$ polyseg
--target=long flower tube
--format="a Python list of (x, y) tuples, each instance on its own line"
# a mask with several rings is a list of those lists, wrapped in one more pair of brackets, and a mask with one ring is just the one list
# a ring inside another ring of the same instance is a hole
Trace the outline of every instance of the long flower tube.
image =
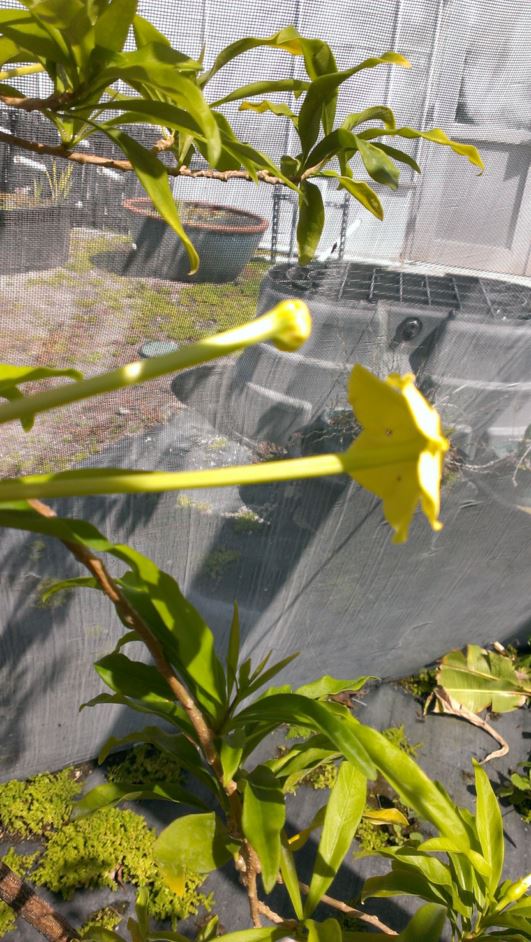
[(298, 349), (311, 334), (311, 317), (307, 306), (302, 300), (283, 301), (266, 314), (241, 326), (204, 339), (171, 353), (146, 360), (136, 361), (89, 378), (60, 386), (0, 405), (0, 424), (14, 420), (30, 419), (39, 413), (61, 407), (87, 398), (106, 393), (208, 362), (219, 357), (240, 351), (254, 344), (271, 340), (280, 350), (291, 351)]
[(345, 473), (382, 499), (384, 515), (395, 531), (395, 542), (406, 541), (410, 523), (419, 503), (433, 529), (438, 530), (443, 526), (438, 520), (443, 456), (449, 445), (442, 434), (439, 416), (415, 387), (413, 375), (399, 376), (394, 374), (382, 381), (359, 365), (355, 365), (349, 381), (349, 398), (363, 430), (346, 452), (250, 465), (181, 472), (133, 471), (118, 469), (84, 469), (56, 474), (38, 475), (0, 482), (0, 502), (44, 498), (123, 493), (154, 492), (275, 482)]

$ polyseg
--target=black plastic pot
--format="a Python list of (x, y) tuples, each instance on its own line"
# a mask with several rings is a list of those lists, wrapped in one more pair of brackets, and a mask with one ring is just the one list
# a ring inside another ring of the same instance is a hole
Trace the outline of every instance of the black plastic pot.
[(0, 206), (0, 275), (43, 270), (63, 266), (68, 261), (69, 247), (71, 206), (66, 205), (43, 205), (32, 208), (22, 207), (7, 210)]
[[(279, 658), (298, 648), (302, 655), (288, 670), (300, 682), (322, 664), (339, 677), (346, 663), (356, 663), (356, 671), (394, 677), (414, 671), (456, 646), (528, 636), (528, 589), (531, 494), (528, 467), (531, 418), (531, 320), (531, 291), (519, 285), (468, 277), (436, 277), (353, 263), (318, 264), (305, 268), (284, 264), (272, 268), (262, 283), (257, 314), (294, 295), (307, 300), (313, 319), (312, 337), (297, 353), (284, 353), (268, 343), (248, 349), (232, 366), (215, 364), (178, 375), (172, 385), (177, 396), (228, 440), (244, 443), (259, 459), (344, 450), (359, 431), (346, 396), (348, 374), (356, 361), (380, 375), (414, 372), (417, 383), (439, 409), (452, 447), (445, 462), (441, 515), (445, 528), (434, 534), (419, 513), (406, 547), (394, 547), (378, 501), (344, 476), (291, 484), (241, 488), (242, 501), (260, 517), (271, 517), (260, 546), (260, 531), (216, 590), (229, 609), (230, 600), (237, 596), (242, 616), (252, 626), (248, 646), (257, 657), (272, 647)], [(224, 547), (233, 547), (223, 532), (217, 540)], [(257, 572), (264, 594), (257, 599)], [(209, 498), (215, 510), (217, 497)]]
[(200, 270), (193, 276), (189, 275), (190, 263), (184, 247), (173, 231), (156, 212), (149, 198), (132, 198), (124, 201), (123, 206), (129, 218), (131, 234), (136, 247), (132, 264), (128, 266), (128, 273), (194, 283), (204, 282), (217, 283), (230, 282), (237, 278), (254, 253), (268, 224), (267, 220), (248, 212), (236, 208), (198, 202), (184, 202), (180, 204), (181, 217), (185, 228), (200, 256)]

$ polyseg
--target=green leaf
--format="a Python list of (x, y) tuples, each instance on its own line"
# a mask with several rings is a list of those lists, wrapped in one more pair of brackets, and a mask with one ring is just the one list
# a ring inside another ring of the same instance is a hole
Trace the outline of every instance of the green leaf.
[(445, 837), (436, 837), (427, 840), (420, 844), (418, 849), (422, 851), (444, 852), (450, 855), (455, 855), (464, 854), (470, 863), (481, 876), (489, 878), (491, 875), (491, 869), (487, 860), (478, 852), (469, 848), (467, 849), (459, 847), (452, 839)]
[(90, 928), (90, 934), (86, 938), (91, 942), (125, 942), (124, 936), (121, 935), (113, 930), (98, 926), (95, 926)]
[(399, 180), (399, 169), (391, 158), (386, 153), (359, 137), (356, 138), (360, 155), (366, 170), (370, 177), (381, 184), (393, 189), (397, 188)]
[(124, 132), (101, 125), (99, 129), (118, 145), (132, 164), (137, 177), (163, 219), (168, 223), (178, 236), (187, 252), (191, 267), (189, 274), (195, 273), (199, 266), (199, 256), (184, 228), (171, 190), (166, 169), (157, 157)]
[[(331, 744), (365, 775), (372, 778), (376, 776), (375, 767), (377, 763), (369, 758), (367, 747), (373, 730), (361, 727), (353, 717), (346, 713), (340, 717), (325, 703), (320, 703), (295, 694), (275, 694), (260, 700), (244, 709), (231, 721), (234, 728), (245, 727), (249, 724), (258, 723), (264, 735), (279, 725), (287, 723), (303, 725), (322, 733), (330, 740)], [(360, 729), (364, 729), (363, 737), (364, 746), (358, 734)], [(371, 746), (372, 754), (377, 751)], [(401, 750), (396, 750), (403, 755)]]
[(284, 832), (281, 837), (280, 864), (280, 870), (283, 882), (291, 901), (297, 919), (303, 920), (303, 906), (297, 871), (293, 854)]
[(360, 690), (369, 680), (376, 679), (374, 676), (370, 675), (361, 676), (353, 679), (338, 679), (334, 678), (329, 675), (325, 675), (310, 683), (298, 688), (294, 693), (314, 699), (323, 699), (345, 692), (354, 692)]
[(156, 799), (185, 804), (194, 807), (205, 809), (205, 804), (190, 792), (179, 785), (172, 782), (155, 782), (148, 785), (140, 785), (136, 783), (127, 782), (112, 783), (108, 782), (94, 788), (74, 805), (74, 818), (85, 816), (105, 807), (113, 806), (122, 801)]
[(377, 218), (382, 220), (384, 216), (384, 212), (378, 196), (370, 186), (364, 181), (359, 181), (349, 177), (339, 174), (335, 171), (320, 171), (319, 176), (336, 178), (339, 182), (338, 189), (344, 189)]
[(227, 696), (230, 698), (236, 682), (240, 647), (240, 628), (238, 604), (234, 600), (233, 611), (233, 615), (231, 623), (226, 661), (227, 685)]
[(444, 908), (436, 904), (427, 904), (419, 909), (411, 919), (408, 924), (405, 930), (399, 934), (398, 939), (402, 942), (419, 942), (419, 940), (429, 940), (429, 942), (438, 942), (441, 936), (443, 930), (446, 917), (446, 912)]
[(465, 652), (459, 651), (450, 652), (442, 660), (437, 675), (437, 683), (446, 690), (450, 698), (475, 713), (487, 708), (499, 713), (508, 712), (521, 706), (531, 697), (531, 677), (526, 671), (518, 675), (510, 657), (487, 651), (476, 645), (469, 645)]
[(474, 763), (476, 798), (476, 827), (483, 855), (491, 870), (489, 885), (490, 891), (493, 895), (497, 888), (502, 875), (504, 859), (504, 844), (503, 823), (500, 808), (488, 777), (485, 772), (478, 764)]
[(461, 156), (465, 156), (471, 164), (477, 166), (482, 170), (486, 169), (484, 165), (477, 148), (472, 145), (458, 142), (449, 138), (443, 130), (439, 128), (435, 128), (428, 131), (418, 131), (409, 127), (404, 127), (393, 130), (373, 129), (361, 132), (359, 136), (366, 140), (370, 140), (376, 137), (387, 135), (397, 136), (409, 139), (416, 139), (421, 138), (431, 142), (436, 143), (442, 146), (448, 146), (455, 153)]
[(224, 865), (230, 858), (234, 846), (226, 829), (222, 822), (214, 812), (194, 814), (178, 818), (162, 831), (155, 843), (153, 849), (154, 857), (160, 869), (164, 882), (178, 893), (186, 872), (206, 874)]
[(250, 50), (261, 47), (271, 47), (281, 49), (295, 55), (303, 54), (302, 40), (297, 30), (290, 26), (269, 37), (248, 37), (235, 41), (223, 49), (218, 55), (209, 71), (201, 77), (201, 84), (206, 84), (218, 71), (235, 58)]
[(380, 898), (399, 896), (416, 896), (420, 898), (440, 905), (448, 902), (444, 895), (439, 888), (433, 885), (421, 873), (406, 869), (393, 871), (382, 876), (371, 877), (365, 881), (361, 896), (362, 900), (375, 897)]
[(120, 694), (109, 694), (103, 693), (80, 705), (80, 711), (86, 708), (102, 704), (113, 704), (126, 706), (130, 709), (143, 714), (154, 715), (175, 726), (192, 739), (194, 735), (194, 731), (183, 710), (179, 705), (162, 701), (154, 702), (150, 699), (127, 697)]
[(343, 156), (346, 160), (350, 160), (353, 155), (358, 149), (358, 145), (356, 137), (348, 131), (341, 129), (336, 130), (325, 136), (311, 151), (304, 161), (302, 167), (302, 171), (315, 167), (327, 161), (337, 155)]
[(369, 58), (352, 68), (345, 71), (323, 75), (312, 82), (308, 90), (299, 114), (299, 131), (303, 153), (308, 154), (318, 138), (323, 111), (327, 105), (334, 97), (340, 85), (362, 70), (384, 64), (394, 64), (410, 68), (410, 63), (402, 56), (394, 52), (386, 52), (382, 56)]
[(359, 824), (366, 801), (366, 777), (348, 762), (343, 762), (339, 769), (337, 779), (331, 791), (325, 814), (324, 822), (304, 911), (307, 916), (311, 914), (337, 874), (350, 847)]
[(160, 700), (173, 701), (173, 697), (169, 688), (165, 681), (154, 666), (134, 661), (120, 653), (108, 655), (96, 662), (95, 669), (103, 681), (115, 692), (128, 696), (150, 700), (156, 703)]
[(131, 25), (135, 17), (138, 0), (111, 0), (106, 9), (98, 19), (95, 26), (95, 45), (114, 51), (120, 51), (124, 45)]
[(293, 79), (281, 79), (283, 80), (260, 81), (248, 84), (235, 89), (223, 97), (211, 103), (210, 107), (214, 108), (234, 101), (243, 99), (257, 95), (286, 91), (291, 92), (298, 98), (302, 92), (309, 88), (309, 82), (305, 80)]
[(421, 169), (417, 162), (407, 153), (391, 146), (378, 142), (373, 144), (373, 146), (382, 151), (390, 157), (397, 161), (401, 162), (407, 165), (417, 173), (421, 173)]
[(395, 824), (399, 826), (406, 827), (410, 824), (407, 818), (398, 808), (371, 808), (368, 806), (364, 809), (362, 817), (372, 822), (375, 826), (382, 825)]
[(265, 928), (247, 929), (221, 935), (216, 937), (216, 942), (275, 942), (286, 937), (286, 930), (284, 926), (278, 926), (271, 928)]
[(46, 367), (17, 366), (10, 364), (0, 363), (0, 393), (4, 389), (14, 385), (27, 382), (34, 382), (43, 379), (47, 379), (51, 377), (67, 377), (76, 380), (80, 380), (84, 377), (80, 371), (73, 369), (58, 369)]
[[(290, 663), (299, 656), (299, 652), (296, 652), (269, 667), (265, 672), (262, 665), (254, 671), (249, 680), (249, 685), (246, 689), (245, 696), (249, 696), (267, 683)], [(269, 660), (270, 652), (266, 660)]]
[(308, 932), (307, 938), (308, 942), (341, 942), (342, 938), (342, 931), (338, 921), (332, 918), (328, 918), (320, 922), (315, 921), (311, 919), (305, 919), (304, 925)]
[(60, 62), (66, 65), (70, 65), (70, 58), (63, 45), (55, 41), (50, 34), (50, 30), (46, 28), (28, 13), (18, 10), (0, 10), (0, 32), (17, 45), (22, 50), (28, 52), (44, 64), (48, 59), (52, 62)]
[(43, 602), (47, 602), (53, 596), (59, 592), (75, 588), (84, 587), (96, 589), (101, 589), (95, 578), (91, 577), (78, 577), (55, 582), (47, 586), (45, 590), (41, 591), (40, 597)]
[(267, 100), (263, 100), (256, 103), (245, 101), (241, 103), (238, 110), (243, 111), (250, 110), (259, 113), (269, 112), (277, 116), (289, 118), (296, 128), (297, 124), (297, 117), (293, 111), (284, 103), (275, 103)]
[(245, 740), (240, 730), (235, 733), (222, 738), (219, 748), (219, 754), (223, 772), (223, 779), (225, 785), (232, 780), (240, 766), (244, 750)]
[(387, 129), (394, 129), (396, 125), (394, 114), (392, 110), (385, 106), (373, 106), (367, 108), (360, 112), (348, 115), (344, 120), (341, 127), (349, 131), (363, 123), (373, 120), (381, 120)]
[(301, 183), (299, 195), (299, 218), (297, 228), (297, 238), (299, 265), (307, 265), (313, 258), (317, 249), (325, 223), (325, 211), (321, 192), (316, 185), (306, 180)]
[(149, 625), (151, 630), (161, 644), (166, 657), (184, 679), (196, 700), (215, 720), (220, 719), (226, 705), (225, 680), (222, 666), (216, 654), (213, 634), (201, 615), (182, 594), (175, 580), (168, 574), (158, 569), (153, 562), (126, 547), (121, 547), (121, 554), (116, 550), (117, 555), (132, 566), (134, 571), (126, 574), (119, 584), (129, 601)]
[(257, 766), (249, 775), (246, 780), (243, 798), (242, 826), (244, 834), (258, 855), (261, 865), (263, 883), (266, 893), (271, 892), (276, 882), (280, 866), (281, 846), (281, 834), (285, 821), (285, 810), (284, 795), (274, 774), (265, 766)]
[(165, 44), (171, 47), (171, 44), (165, 35), (158, 30), (145, 18), (137, 14), (133, 20), (133, 28), (136, 46), (140, 48), (151, 43)]
[(360, 724), (357, 730), (357, 736), (376, 767), (399, 795), (404, 804), (411, 808), (421, 817), (433, 823), (443, 835), (450, 837), (462, 850), (470, 849), (470, 839), (468, 831), (460, 816), (458, 807), (429, 779), (416, 762), (380, 733), (367, 726)]

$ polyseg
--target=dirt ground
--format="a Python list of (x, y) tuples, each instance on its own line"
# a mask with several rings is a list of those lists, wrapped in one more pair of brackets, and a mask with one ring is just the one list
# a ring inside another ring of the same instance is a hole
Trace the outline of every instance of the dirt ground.
[[(190, 285), (150, 278), (130, 277), (119, 274), (131, 245), (127, 236), (80, 229), (72, 230), (69, 261), (65, 268), (0, 277), (0, 363), (79, 368), (87, 377), (138, 359), (144, 341), (171, 339), (182, 343), (235, 325), (255, 315), (258, 286), (268, 266), (264, 259), (251, 262), (236, 282), (226, 285)], [(119, 439), (159, 425), (182, 407), (171, 391), (171, 376), (37, 416), (33, 431), (24, 433), (17, 422), (3, 426), (0, 441), (0, 476), (8, 476), (68, 469), (81, 463)], [(43, 384), (34, 384), (32, 389), (43, 388)]]

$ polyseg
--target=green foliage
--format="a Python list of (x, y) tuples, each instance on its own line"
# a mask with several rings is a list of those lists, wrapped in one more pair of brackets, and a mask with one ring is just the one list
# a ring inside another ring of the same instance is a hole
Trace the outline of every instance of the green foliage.
[(123, 913), (118, 912), (113, 906), (105, 906), (92, 913), (80, 928), (79, 932), (81, 939), (85, 938), (90, 939), (94, 929), (101, 928), (109, 930), (113, 930), (119, 925), (123, 918)]
[(421, 670), (416, 674), (404, 678), (399, 681), (400, 685), (404, 691), (410, 694), (418, 701), (424, 702), (431, 693), (436, 685), (436, 668), (426, 668)]
[(202, 881), (198, 874), (187, 873), (183, 894), (177, 897), (164, 883), (154, 857), (155, 831), (149, 828), (141, 815), (128, 810), (105, 808), (86, 818), (69, 823), (49, 837), (44, 852), (31, 879), (38, 886), (44, 886), (68, 900), (82, 887), (107, 887), (116, 891), (118, 884), (116, 879), (148, 888), (150, 912), (155, 920), (170, 920), (174, 924), (179, 920), (198, 911), (200, 906), (210, 907), (210, 899), (196, 892)]
[(508, 712), (525, 704), (531, 697), (531, 671), (524, 666), (515, 665), (508, 655), (486, 650), (476, 645), (469, 645), (464, 652), (458, 651), (451, 652), (444, 657), (437, 672), (437, 684), (445, 690), (452, 700), (476, 713), (488, 708), (497, 713)]
[(141, 744), (118, 757), (114, 756), (108, 762), (105, 772), (107, 781), (113, 783), (130, 783), (142, 785), (146, 785), (154, 781), (173, 781), (177, 783), (182, 780), (182, 765), (179, 759), (161, 751), (149, 744)]
[[(106, 135), (130, 164), (156, 209), (177, 234), (187, 250), (192, 272), (199, 264), (197, 253), (185, 230), (169, 182), (169, 174), (189, 165), (194, 155), (200, 155), (218, 172), (243, 169), (254, 182), (264, 173), (298, 192), (300, 208), (298, 239), (300, 260), (304, 263), (313, 258), (324, 223), (324, 207), (318, 186), (312, 181), (321, 176), (334, 176), (342, 187), (379, 219), (384, 213), (373, 187), (355, 178), (351, 163), (354, 158), (376, 183), (395, 189), (402, 162), (418, 172), (416, 162), (406, 153), (379, 140), (383, 137), (421, 138), (446, 147), (482, 168), (483, 164), (475, 147), (450, 140), (440, 128), (422, 131), (397, 126), (391, 109), (379, 105), (347, 116), (339, 127), (334, 127), (340, 87), (360, 71), (380, 66), (410, 67), (409, 61), (396, 52), (386, 52), (340, 72), (327, 42), (302, 37), (292, 25), (269, 37), (244, 37), (220, 52), (208, 72), (200, 62), (173, 48), (165, 36), (137, 13), (135, 0), (101, 0), (97, 3), (76, 1), (68, 5), (23, 3), (24, 10), (1, 10), (0, 39), (4, 69), (0, 76), (13, 82), (29, 72), (46, 72), (54, 90), (36, 107), (58, 132), (65, 156), (97, 132)], [(270, 47), (301, 58), (306, 74), (304, 78), (255, 82), (229, 91), (223, 98), (209, 104), (203, 91), (215, 74), (240, 55), (260, 47)], [(238, 137), (219, 108), (230, 101), (241, 101), (241, 110), (277, 115), (291, 121), (300, 143), (300, 154), (285, 154), (277, 164)], [(160, 161), (157, 150), (148, 150), (128, 132), (136, 123), (156, 127), (161, 149), (171, 158), (171, 164)], [(280, 92), (302, 99), (297, 112), (283, 102), (273, 103), (267, 98), (254, 103), (244, 99)], [(54, 165), (49, 182), (53, 193), (63, 195), (70, 182), (67, 171), (59, 177)], [(123, 52), (131, 26), (137, 49)], [(17, 86), (3, 85), (4, 92), (21, 99)], [(325, 168), (333, 161), (339, 162), (340, 171)], [(127, 90), (118, 92), (117, 81)]]
[(26, 780), (12, 780), (0, 785), (0, 823), (2, 828), (10, 834), (23, 838), (40, 835), (65, 823), (69, 817), (73, 801), (81, 789), (81, 785), (74, 776), (74, 769), (68, 768), (55, 773), (43, 773)]
[(497, 789), (497, 793), (500, 797), (508, 800), (527, 823), (531, 823), (531, 762), (525, 762), (521, 764), (523, 774), (516, 771), (510, 774), (508, 781)]
[(403, 724), (397, 727), (388, 727), (382, 730), (382, 734), (386, 739), (404, 752), (404, 753), (414, 759), (422, 747), (422, 743), (411, 743), (405, 731), (404, 725)]
[(226, 547), (220, 546), (209, 553), (203, 562), (204, 570), (209, 579), (217, 583), (225, 573), (228, 567), (239, 560), (241, 556), (240, 550), (232, 549)]

